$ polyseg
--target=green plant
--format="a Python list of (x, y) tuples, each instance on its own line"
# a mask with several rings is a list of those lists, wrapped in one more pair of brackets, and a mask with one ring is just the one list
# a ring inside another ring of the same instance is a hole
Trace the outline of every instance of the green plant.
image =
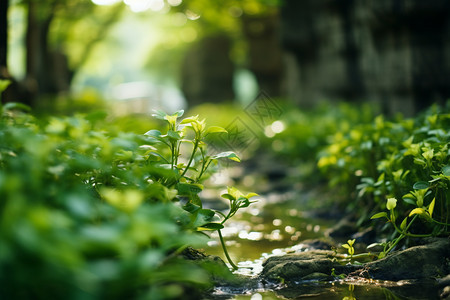
[[(390, 241), (383, 243), (384, 249), (380, 255), (382, 257), (391, 251), (404, 237), (418, 237), (434, 235), (448, 236), (448, 230), (450, 215), (450, 169), (449, 165), (450, 115), (445, 108), (435, 106), (414, 119), (398, 119), (387, 122), (383, 116), (378, 116), (373, 123), (357, 124), (347, 131), (336, 133), (332, 143), (321, 152), (318, 165), (333, 186), (345, 195), (350, 195), (355, 201), (351, 203), (344, 202), (348, 211), (359, 216), (359, 224), (366, 222), (372, 211), (382, 211), (387, 208), (388, 212), (377, 213), (371, 218), (385, 218), (394, 226), (395, 234)], [(395, 223), (400, 217), (403, 222)], [(402, 199), (395, 203), (393, 199)]]
[(346, 248), (348, 252), (349, 256), (350, 254), (350, 258), (351, 260), (355, 252), (355, 250), (353, 246), (354, 242), (355, 244), (355, 239), (352, 240), (348, 240), (347, 243), (348, 244), (343, 244), (342, 247)]
[[(205, 120), (201, 120), (196, 116), (178, 120), (183, 114), (183, 110), (170, 115), (158, 110), (153, 116), (166, 122), (168, 126), (167, 133), (163, 134), (157, 130), (151, 130), (145, 134), (152, 139), (153, 145), (162, 147), (151, 149), (146, 153), (148, 162), (152, 165), (167, 167), (173, 175), (163, 177), (161, 183), (168, 187), (173, 187), (177, 189), (179, 195), (187, 198), (187, 203), (182, 207), (191, 214), (191, 221), (189, 225), (192, 229), (200, 231), (209, 230), (217, 230), (226, 257), (233, 269), (238, 269), (229, 256), (220, 230), (225, 222), (231, 218), (241, 208), (247, 207), (252, 203), (248, 199), (258, 194), (252, 193), (245, 195), (235, 188), (229, 187), (227, 193), (221, 196), (230, 201), (230, 208), (227, 215), (217, 210), (203, 208), (203, 204), (198, 194), (203, 190), (201, 183), (211, 164), (217, 164), (218, 159), (226, 158), (239, 162), (239, 157), (233, 152), (222, 152), (217, 154), (209, 155), (207, 145), (204, 141), (209, 135), (223, 133), (227, 131), (219, 126), (206, 127)], [(192, 148), (189, 155), (184, 157), (185, 162), (181, 162), (182, 154), (182, 148), (184, 144), (190, 144)], [(221, 221), (215, 220), (216, 215), (222, 217)], [(189, 139), (187, 128), (192, 133)]]
[[(233, 153), (207, 155), (205, 146), (200, 139), (218, 128), (204, 129), (201, 122), (193, 119), (181, 125), (195, 133), (191, 143), (197, 151), (189, 151), (195, 157), (186, 159), (172, 154), (171, 149), (179, 155), (183, 154), (181, 143), (190, 144), (174, 132), (164, 135), (143, 135), (118, 131), (117, 127), (104, 122), (105, 114), (65, 117), (51, 117), (46, 120), (37, 120), (28, 114), (10, 110), (5, 104), (0, 120), (0, 294), (8, 298), (65, 299), (131, 298), (156, 299), (178, 298), (211, 285), (210, 273), (199, 264), (182, 259), (179, 254), (188, 246), (200, 247), (206, 243), (205, 237), (197, 233), (206, 229), (217, 230), (223, 226), (216, 211), (203, 209), (198, 194), (203, 187), (200, 183), (216, 160), (225, 157), (238, 160)], [(230, 201), (231, 209), (224, 219), (229, 219), (237, 209), (250, 203), (239, 197)]]
[[(433, 215), (435, 204), (435, 197), (428, 206), (423, 205), (423, 198), (426, 193), (427, 195), (427, 190), (422, 190), (413, 194), (417, 195), (417, 207), (410, 211), (409, 215), (405, 217), (398, 227), (396, 220), (397, 218), (395, 209), (397, 205), (397, 199), (388, 197), (386, 206), (389, 211), (389, 215), (385, 212), (379, 212), (372, 216), (371, 219), (386, 218), (393, 226), (395, 230), (399, 235), (392, 241), (383, 244), (384, 250), (380, 253), (379, 258), (384, 258), (404, 237), (426, 237), (445, 232), (445, 228), (450, 227), (450, 223), (444, 223), (433, 219)], [(421, 218), (427, 222), (438, 226), (439, 231), (434, 230), (434, 232), (425, 234), (419, 234), (411, 233), (409, 230), (418, 217)], [(408, 219), (412, 217), (412, 220)]]

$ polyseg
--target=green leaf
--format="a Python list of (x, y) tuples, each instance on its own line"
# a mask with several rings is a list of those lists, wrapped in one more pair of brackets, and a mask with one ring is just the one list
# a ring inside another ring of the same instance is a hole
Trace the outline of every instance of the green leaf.
[(224, 194), (222, 194), (221, 197), (227, 199), (231, 201), (236, 200), (234, 196), (230, 194), (226, 193)]
[(201, 209), (201, 207), (190, 202), (187, 203), (187, 204), (183, 206), (183, 209), (192, 214), (193, 214), (200, 209)]
[(251, 204), (249, 200), (247, 198), (241, 197), (238, 199), (239, 203), (238, 201), (239, 205), (239, 208), (243, 208), (247, 207)]
[(249, 193), (243, 197), (246, 197), (244, 198), (248, 199), (252, 197), (258, 196), (260, 196), (256, 193), (250, 192), (252, 193)]
[(429, 206), (428, 211), (431, 218), (434, 210), (435, 202), (435, 198), (433, 198), (433, 199)]
[(197, 228), (197, 230), (219, 230), (224, 228), (224, 226), (222, 224), (218, 223), (209, 223), (202, 225), (203, 226)]
[(416, 208), (414, 209), (410, 212), (409, 217), (410, 217), (416, 214), (423, 215), (427, 214), (426, 213), (426, 211), (422, 208)]
[(416, 201), (410, 198), (403, 198), (402, 200), (406, 203), (410, 204), (415, 206), (416, 205)]
[(420, 181), (416, 182), (413, 186), (413, 188), (417, 190), (421, 190), (429, 188), (429, 183), (425, 181)]
[(198, 122), (198, 116), (199, 115), (195, 116), (188, 117), (184, 119), (179, 123), (181, 124), (187, 124), (195, 122)]
[(162, 133), (158, 130), (153, 130), (155, 129), (147, 131), (144, 135), (152, 137), (161, 137)]
[(197, 215), (195, 220), (193, 224), (194, 227), (201, 227), (208, 223), (211, 221), (215, 214), (215, 212), (209, 209), (199, 209), (196, 213)]
[(161, 120), (166, 120), (165, 118), (167, 114), (167, 113), (161, 110), (153, 110), (154, 113), (151, 115), (154, 117)]
[(207, 136), (208, 134), (217, 133), (228, 133), (226, 132), (228, 131), (223, 128), (218, 126), (212, 126), (208, 128), (207, 128), (204, 133), (204, 136)]
[(229, 151), (230, 152), (223, 152), (212, 156), (211, 159), (226, 158), (239, 162), (240, 162), (240, 158), (233, 152)]
[(447, 165), (443, 167), (442, 170), (443, 175), (448, 176), (450, 176), (450, 165)]
[(184, 110), (179, 110), (177, 111), (173, 114), (171, 115), (174, 116), (176, 115), (178, 117), (179, 117), (183, 116), (184, 112)]
[(350, 249), (351, 248), (350, 245), (346, 244), (344, 244), (341, 246), (347, 249)]
[(371, 219), (375, 219), (384, 217), (388, 219), (388, 216), (386, 212), (380, 212), (378, 213), (377, 213), (371, 217)]
[(3, 106), (4, 110), (19, 110), (27, 112), (30, 112), (31, 110), (31, 108), (29, 106), (22, 103), (12, 102), (8, 102), (10, 103), (7, 103)]
[(407, 222), (407, 218), (409, 217), (405, 217), (400, 226), (401, 231), (402, 230), (405, 230)]
[(168, 130), (167, 135), (171, 140), (175, 140), (176, 141), (181, 139), (181, 137), (178, 131)]
[(1, 93), (6, 90), (7, 87), (11, 84), (11, 80), (5, 79), (0, 79), (0, 93)]
[(168, 142), (159, 130), (148, 130), (144, 135), (148, 137), (150, 140), (147, 141), (150, 142), (161, 142), (166, 144), (167, 146)]
[(157, 152), (149, 152), (148, 155), (151, 156), (149, 155), (157, 157), (161, 159), (166, 163), (169, 163), (167, 159), (163, 156)]
[(180, 196), (188, 196), (195, 195), (199, 193), (203, 190), (203, 185), (199, 184), (179, 183), (178, 182), (177, 187), (176, 187)]

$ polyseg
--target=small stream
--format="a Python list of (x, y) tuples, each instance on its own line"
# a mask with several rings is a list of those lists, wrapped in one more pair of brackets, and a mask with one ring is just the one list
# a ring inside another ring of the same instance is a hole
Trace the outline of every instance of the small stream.
[[(239, 268), (235, 273), (251, 277), (257, 276), (262, 270), (262, 262), (270, 256), (309, 250), (301, 242), (312, 239), (324, 238), (324, 232), (338, 221), (331, 219), (324, 219), (316, 216), (312, 213), (303, 211), (299, 208), (300, 202), (294, 198), (299, 196), (288, 193), (283, 195), (274, 195), (266, 197), (237, 214), (226, 226), (222, 231), (230, 255)], [(295, 287), (271, 286), (261, 286), (248, 290), (236, 290), (232, 288), (217, 288), (213, 295), (214, 299), (248, 299), (252, 300), (267, 299), (335, 299), (344, 300), (367, 299), (438, 299), (435, 286), (432, 282), (428, 283), (407, 281), (396, 282), (369, 280), (356, 280), (346, 279), (344, 280), (326, 282), (320, 281), (301, 281)], [(226, 261), (216, 234), (212, 234), (212, 239), (205, 250), (206, 254), (217, 255)]]

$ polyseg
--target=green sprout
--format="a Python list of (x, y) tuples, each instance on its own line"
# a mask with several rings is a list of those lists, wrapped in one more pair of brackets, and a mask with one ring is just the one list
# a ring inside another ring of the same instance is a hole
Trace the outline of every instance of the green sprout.
[(344, 244), (341, 246), (347, 249), (348, 253), (350, 256), (350, 258), (352, 258), (355, 252), (353, 245), (355, 243), (355, 239), (351, 240), (349, 240), (348, 239), (347, 244)]
[[(208, 155), (208, 149), (205, 138), (212, 134), (227, 133), (224, 128), (217, 126), (207, 127), (204, 119), (200, 120), (197, 115), (178, 120), (185, 112), (181, 110), (169, 115), (162, 111), (156, 111), (153, 116), (166, 122), (168, 126), (167, 134), (163, 134), (157, 130), (150, 130), (145, 134), (153, 145), (159, 147), (149, 147), (147, 155), (150, 164), (167, 166), (172, 172), (171, 176), (162, 176), (161, 183), (170, 188), (176, 187), (179, 198), (186, 198), (187, 202), (182, 208), (190, 214), (190, 227), (197, 231), (218, 231), (219, 236), (225, 256), (233, 269), (238, 269), (230, 257), (225, 245), (221, 231), (224, 227), (224, 223), (236, 214), (239, 209), (247, 207), (254, 202), (248, 199), (258, 195), (254, 193), (244, 194), (234, 187), (228, 187), (227, 193), (220, 196), (230, 201), (230, 207), (227, 214), (217, 210), (203, 208), (203, 204), (198, 194), (203, 190), (202, 181), (212, 163), (216, 164), (219, 159), (229, 159), (240, 163), (240, 159), (233, 151), (223, 152), (213, 155)], [(182, 144), (191, 144), (190, 154), (184, 158), (188, 163), (182, 163), (180, 157), (182, 157)], [(216, 217), (221, 218), (219, 222)]]

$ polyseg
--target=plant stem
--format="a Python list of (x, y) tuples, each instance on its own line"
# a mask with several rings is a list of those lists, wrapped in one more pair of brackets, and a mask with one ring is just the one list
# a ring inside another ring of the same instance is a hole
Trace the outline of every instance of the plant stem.
[(217, 230), (219, 235), (220, 240), (222, 245), (223, 250), (226, 257), (231, 266), (232, 266), (233, 270), (237, 270), (238, 268), (233, 262), (230, 257), (226, 248), (225, 243), (223, 239), (223, 237), (220, 230), (221, 229)]
[(195, 155), (195, 153), (198, 147), (199, 142), (198, 139), (196, 139), (194, 145), (193, 150), (187, 165), (184, 170), (182, 174), (181, 173), (181, 177), (182, 177), (186, 174), (188, 169), (189, 169), (190, 165), (192, 162)]
[(206, 163), (205, 158), (204, 151), (200, 148), (202, 156), (202, 166), (201, 171), (197, 178), (197, 182), (200, 181), (201, 178), (204, 173), (208, 168), (212, 161), (210, 158)]
[(449, 223), (445, 223), (434, 220), (436, 219), (431, 219), (432, 221), (440, 225), (446, 226), (450, 226), (450, 224)]

